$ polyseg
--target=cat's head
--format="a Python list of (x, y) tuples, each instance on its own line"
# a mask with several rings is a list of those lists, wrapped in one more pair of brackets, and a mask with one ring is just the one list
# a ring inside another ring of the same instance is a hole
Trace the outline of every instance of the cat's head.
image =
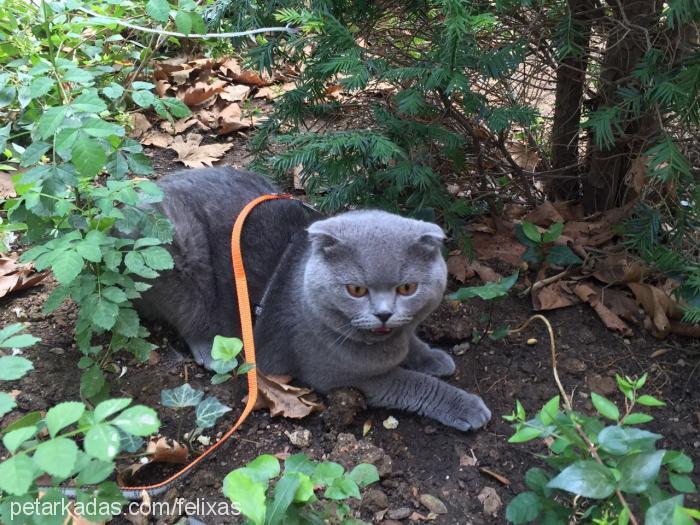
[(440, 226), (376, 210), (349, 212), (311, 224), (307, 229), (312, 248), (305, 270), (304, 285), (305, 297), (326, 325), (354, 340), (369, 343), (385, 340), (408, 327), (414, 327), (439, 305), (446, 287), (447, 270), (441, 251), (444, 235)]

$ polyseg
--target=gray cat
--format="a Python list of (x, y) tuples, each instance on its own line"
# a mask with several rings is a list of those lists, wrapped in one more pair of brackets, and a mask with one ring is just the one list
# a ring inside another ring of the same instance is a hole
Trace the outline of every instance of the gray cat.
[[(297, 201), (279, 200), (260, 203), (247, 218), (241, 242), (252, 305), (258, 307), (255, 330), (258, 367), (265, 374), (289, 374), (322, 393), (337, 387), (352, 386), (362, 390), (371, 406), (406, 410), (433, 418), (446, 425), (464, 430), (482, 427), (492, 416), (482, 400), (434, 377), (452, 375), (456, 364), (446, 352), (431, 348), (416, 336), (416, 328), (441, 302), (446, 284), (446, 267), (440, 251), (445, 234), (437, 225), (374, 210), (348, 212), (323, 220)], [(160, 208), (174, 225), (174, 240), (171, 248), (176, 268), (159, 276), (137, 305), (144, 314), (165, 320), (184, 337), (198, 363), (209, 367), (214, 335), (237, 336), (240, 330), (231, 266), (230, 239), (232, 224), (244, 205), (259, 195), (278, 191), (259, 175), (226, 168), (189, 170), (161, 179), (164, 198)]]

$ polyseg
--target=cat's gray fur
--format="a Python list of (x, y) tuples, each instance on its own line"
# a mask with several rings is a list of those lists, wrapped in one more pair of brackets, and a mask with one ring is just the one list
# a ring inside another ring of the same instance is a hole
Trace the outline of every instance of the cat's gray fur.
[[(442, 350), (431, 348), (416, 336), (417, 325), (441, 303), (446, 283), (446, 267), (440, 252), (444, 235), (437, 225), (374, 210), (348, 212), (322, 221), (296, 201), (275, 200), (257, 206), (246, 221), (242, 237), (242, 249), (252, 304), (259, 303), (268, 285), (269, 292), (255, 326), (258, 367), (265, 374), (289, 374), (322, 393), (341, 386), (353, 386), (364, 392), (370, 405), (412, 411), (465, 431), (483, 426), (491, 415), (481, 399), (434, 377), (451, 375), (456, 367), (451, 357)], [(176, 269), (162, 274), (138, 304), (141, 311), (169, 322), (186, 340), (197, 362), (206, 366), (211, 362), (210, 351), (214, 335), (236, 336), (240, 331), (231, 266), (230, 244), (231, 226), (243, 206), (257, 196), (278, 191), (261, 176), (228, 168), (189, 170), (163, 178), (160, 184), (165, 193), (161, 209), (174, 225), (173, 255)], [(355, 299), (346, 291), (346, 284), (367, 286), (369, 295)], [(411, 296), (399, 296), (394, 289), (402, 283), (418, 283), (417, 291)], [(382, 326), (382, 313), (392, 333), (381, 335), (368, 331)]]

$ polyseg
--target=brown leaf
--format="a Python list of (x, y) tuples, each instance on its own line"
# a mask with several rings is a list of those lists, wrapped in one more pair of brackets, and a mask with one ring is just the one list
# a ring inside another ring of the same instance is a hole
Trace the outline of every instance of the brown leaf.
[(579, 201), (556, 201), (552, 203), (554, 207), (566, 222), (573, 221), (579, 221), (583, 220), (585, 216), (583, 204)]
[(246, 99), (251, 90), (250, 86), (242, 85), (235, 85), (229, 84), (224, 88), (220, 94), (220, 97), (224, 100), (231, 102), (237, 102), (242, 101)]
[(523, 220), (533, 224), (546, 228), (555, 223), (562, 223), (565, 221), (558, 211), (550, 201), (546, 201), (527, 215)]
[(538, 152), (534, 149), (529, 148), (525, 143), (512, 141), (506, 144), (506, 148), (515, 162), (519, 166), (524, 170), (532, 172), (540, 162), (540, 158)]
[(449, 255), (447, 259), (447, 270), (449, 274), (462, 284), (468, 279), (474, 277), (475, 273), (470, 264), (469, 258), (466, 254), (459, 252), (455, 254)]
[(522, 262), (522, 256), (526, 249), (526, 247), (517, 241), (512, 235), (496, 234), (490, 234), (479, 232), (472, 232), (472, 245), (476, 254), (480, 260), (485, 260), (496, 259), (505, 262), (514, 267), (519, 267)]
[(600, 296), (592, 286), (584, 283), (580, 283), (575, 287), (573, 291), (581, 300), (590, 304), (606, 326), (607, 328), (618, 331), (626, 335), (631, 335), (633, 330), (613, 312), (600, 301)]
[(144, 135), (147, 131), (151, 129), (151, 122), (141, 113), (137, 112), (131, 114), (132, 131), (128, 134), (132, 138), (137, 139)]
[(163, 98), (167, 96), (169, 91), (172, 87), (170, 83), (166, 80), (157, 80), (155, 90), (159, 97)]
[(34, 269), (32, 264), (19, 264), (16, 257), (0, 255), (0, 298), (1, 298), (13, 292), (19, 291), (34, 286), (48, 276), (48, 272), (39, 273), (35, 273)]
[(665, 292), (660, 288), (646, 284), (631, 282), (627, 284), (634, 294), (637, 304), (641, 305), (644, 310), (649, 317), (652, 327), (652, 335), (660, 339), (666, 337), (671, 331), (671, 323), (670, 319), (680, 319), (682, 316), (682, 312), (678, 304)]
[(173, 123), (166, 120), (162, 121), (160, 124), (161, 129), (167, 133), (174, 134), (178, 134), (182, 133), (190, 128), (195, 125), (203, 129), (206, 129), (198, 119), (190, 116), (178, 120)]
[(220, 159), (227, 151), (233, 147), (233, 144), (218, 144), (200, 145), (203, 136), (193, 133), (189, 133), (185, 139), (181, 136), (176, 136), (169, 147), (178, 153), (178, 159), (185, 165), (189, 167), (197, 167), (212, 166), (214, 162)]
[(502, 502), (498, 494), (494, 488), (486, 486), (480, 492), (477, 497), (482, 504), (483, 508), (485, 514), (495, 516), (502, 507)]
[(166, 148), (170, 146), (173, 141), (173, 137), (171, 135), (155, 130), (151, 130), (144, 135), (140, 140), (142, 145), (149, 145), (154, 146), (160, 148)]
[(575, 245), (583, 247), (599, 247), (610, 241), (615, 235), (612, 229), (611, 224), (606, 221), (591, 222), (577, 221), (565, 223), (563, 235), (570, 238)]
[(286, 92), (291, 90), (295, 88), (295, 83), (289, 81), (288, 83), (273, 85), (259, 89), (253, 98), (264, 98), (269, 100), (273, 100), (284, 94)]
[(196, 82), (194, 86), (187, 88), (181, 96), (178, 92), (178, 95), (188, 107), (195, 107), (206, 103), (211, 98), (222, 91), (226, 85), (223, 81), (218, 80), (211, 84), (200, 81)]
[(189, 452), (186, 446), (165, 437), (160, 438), (150, 440), (146, 448), (146, 453), (151, 455), (150, 462), (152, 463), (156, 462), (167, 463), (182, 464), (186, 463)]
[(541, 311), (557, 309), (571, 306), (580, 302), (579, 298), (574, 294), (563, 281), (558, 281), (533, 291), (532, 298), (533, 308), (537, 311)]
[(613, 254), (596, 264), (596, 270), (592, 275), (597, 279), (606, 284), (612, 284), (634, 282), (640, 282), (649, 270), (638, 261), (631, 258), (624, 254)]
[(628, 171), (625, 177), (625, 184), (633, 191), (635, 196), (641, 195), (644, 186), (646, 182), (646, 178), (648, 158), (645, 155), (634, 159), (631, 163)]
[(508, 486), (512, 483), (508, 478), (503, 475), (484, 467), (480, 467), (479, 470), (483, 473), (495, 479), (504, 485)]
[(635, 300), (623, 291), (615, 288), (607, 287), (601, 291), (601, 299), (605, 305), (621, 318), (632, 323), (638, 323), (638, 308)]
[(233, 103), (229, 104), (220, 111), (216, 123), (216, 132), (221, 135), (226, 134), (243, 129), (248, 129), (251, 125), (250, 119), (244, 119), (240, 108), (238, 104)]
[(313, 391), (307, 388), (293, 386), (276, 381), (271, 377), (258, 373), (258, 399), (262, 399), (269, 410), (272, 417), (280, 415), (284, 417), (297, 419), (305, 417), (314, 412), (322, 411), (323, 405), (309, 396)]
[(16, 197), (16, 193), (14, 189), (14, 185), (12, 181), (12, 173), (5, 171), (0, 171), (0, 200), (2, 200)]
[(229, 69), (225, 75), (235, 82), (255, 86), (262, 87), (271, 84), (272, 80), (267, 73), (263, 73), (263, 77), (250, 70), (244, 70), (240, 69), (237, 71)]

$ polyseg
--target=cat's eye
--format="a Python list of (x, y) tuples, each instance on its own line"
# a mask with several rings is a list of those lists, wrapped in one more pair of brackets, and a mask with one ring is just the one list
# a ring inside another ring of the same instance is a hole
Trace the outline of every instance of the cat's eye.
[(417, 283), (404, 283), (396, 287), (396, 291), (399, 295), (408, 296), (412, 295), (416, 292), (417, 288)]
[(350, 295), (354, 297), (359, 298), (366, 296), (368, 292), (368, 290), (366, 287), (358, 285), (350, 284), (346, 285), (346, 289)]

